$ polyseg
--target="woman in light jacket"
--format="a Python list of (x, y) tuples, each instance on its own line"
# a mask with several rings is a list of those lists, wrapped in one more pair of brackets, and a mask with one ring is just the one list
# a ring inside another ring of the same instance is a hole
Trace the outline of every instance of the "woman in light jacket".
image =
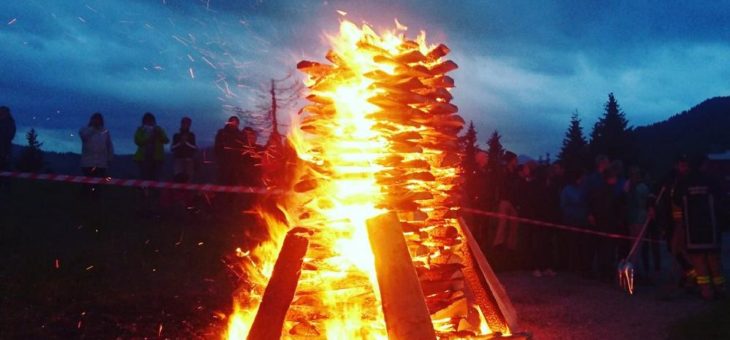
[(105, 177), (110, 162), (114, 154), (113, 146), (109, 132), (104, 126), (104, 120), (102, 114), (97, 112), (92, 115), (87, 126), (81, 128), (79, 133), (82, 143), (82, 148), (80, 164), (82, 171), (85, 176), (96, 177)]

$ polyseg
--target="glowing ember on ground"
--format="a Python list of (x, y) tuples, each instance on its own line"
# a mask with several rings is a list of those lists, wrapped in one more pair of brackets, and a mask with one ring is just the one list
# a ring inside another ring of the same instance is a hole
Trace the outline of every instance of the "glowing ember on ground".
[[(228, 339), (242, 339), (248, 334), (287, 230), (293, 227), (302, 227), (312, 231), (299, 282), (284, 325), (283, 337), (386, 338), (387, 334), (365, 221), (387, 211), (394, 211), (402, 223), (409, 250), (423, 287), (434, 328), (439, 335), (456, 337), (491, 333), (482, 305), (461, 272), (468, 255), (455, 215), (457, 208), (456, 182), (459, 176), (458, 133), (464, 122), (456, 113), (457, 108), (450, 104), (453, 80), (444, 74), (455, 69), (456, 63), (441, 60), (449, 51), (444, 45), (428, 46), (422, 32), (415, 41), (404, 38), (405, 26), (398, 24), (398, 30), (378, 35), (368, 26), (359, 27), (344, 20), (338, 36), (330, 37), (332, 48), (326, 57), (332, 64), (303, 61), (297, 67), (309, 76), (306, 85), (310, 88), (309, 103), (296, 118), (289, 136), (300, 163), (296, 170), (296, 182), (290, 192), (281, 199), (278, 212), (262, 211), (273, 238), (248, 253), (239, 252), (248, 275), (246, 284), (237, 292), (227, 335)], [(278, 213), (286, 215), (286, 221), (275, 217)]]

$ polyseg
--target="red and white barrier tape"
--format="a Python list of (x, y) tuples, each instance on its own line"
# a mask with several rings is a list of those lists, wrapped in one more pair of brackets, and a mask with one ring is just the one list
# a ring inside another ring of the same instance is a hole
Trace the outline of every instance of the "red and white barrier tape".
[[(637, 237), (621, 234), (611, 233), (598, 231), (576, 227), (525, 218), (509, 215), (502, 214), (470, 208), (462, 208), (461, 211), (468, 213), (485, 216), (513, 220), (523, 223), (553, 228), (568, 231), (593, 235), (616, 239), (635, 240), (638, 238)], [(647, 242), (662, 243), (665, 241), (645, 238), (643, 240)]]
[(95, 177), (77, 176), (58, 174), (42, 174), (4, 171), (0, 173), (0, 177), (4, 177), (34, 180), (41, 180), (70, 183), (85, 184), (111, 185), (117, 186), (168, 189), (189, 190), (209, 192), (241, 193), (260, 194), (275, 194), (279, 191), (272, 191), (262, 187), (230, 186), (207, 184), (182, 183), (131, 179), (118, 179), (107, 177)]

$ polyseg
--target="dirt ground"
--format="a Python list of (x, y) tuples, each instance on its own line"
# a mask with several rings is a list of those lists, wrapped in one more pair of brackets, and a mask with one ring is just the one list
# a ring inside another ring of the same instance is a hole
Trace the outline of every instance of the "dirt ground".
[[(585, 279), (569, 273), (559, 273), (554, 277), (535, 278), (528, 272), (511, 272), (499, 274), (500, 279), (507, 290), (518, 313), (522, 329), (531, 332), (534, 340), (555, 339), (658, 339), (677, 338), (676, 334), (672, 334), (672, 327), (683, 320), (718, 307), (724, 302), (705, 302), (695, 295), (676, 288), (676, 281), (670, 277), (671, 270), (667, 268), (660, 276), (655, 285), (637, 285), (635, 294), (630, 296), (615, 283), (603, 282)], [(724, 260), (727, 275), (730, 258), (730, 250), (725, 247)], [(726, 232), (725, 241), (730, 241), (730, 236)]]

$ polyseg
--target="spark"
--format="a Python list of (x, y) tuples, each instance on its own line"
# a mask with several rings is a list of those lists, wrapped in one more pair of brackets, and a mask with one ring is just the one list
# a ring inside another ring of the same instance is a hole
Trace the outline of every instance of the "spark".
[(400, 23), (396, 17), (395, 19), (396, 28), (399, 30), (407, 31), (408, 27)]
[(58, 269), (60, 268), (60, 261), (59, 259), (55, 259), (55, 268)]
[(86, 20), (82, 17), (78, 16), (80, 17), (77, 17), (79, 21), (83, 22), (81, 23), (86, 23)]
[(13, 25), (17, 20), (18, 19), (14, 18), (10, 20), (7, 24), (9, 25)]
[(345, 11), (340, 10), (336, 10), (336, 12), (342, 16), (346, 16), (348, 13)]
[(192, 79), (195, 79), (195, 76), (193, 68), (189, 68), (189, 72)]
[(91, 266), (86, 267), (86, 271), (88, 271), (94, 268), (94, 265), (89, 265)]

